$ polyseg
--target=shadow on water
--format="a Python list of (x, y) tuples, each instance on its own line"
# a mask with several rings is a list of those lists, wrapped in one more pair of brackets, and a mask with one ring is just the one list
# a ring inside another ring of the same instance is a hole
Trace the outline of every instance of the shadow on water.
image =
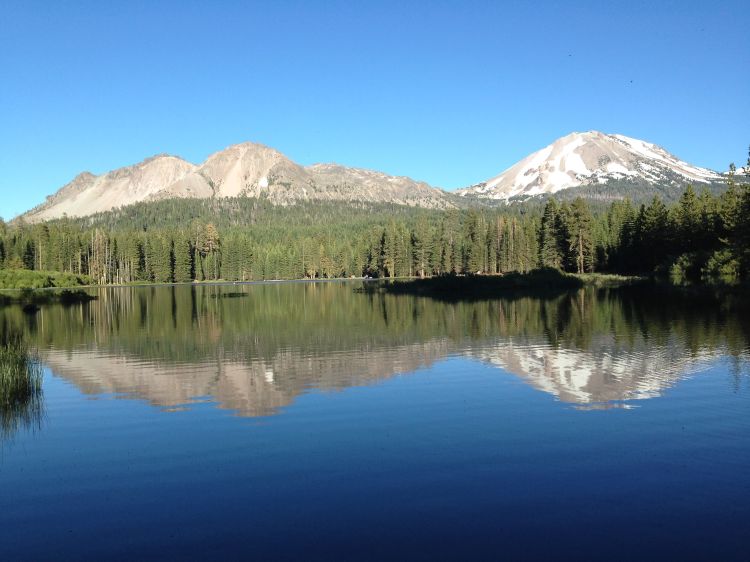
[(218, 405), (244, 416), (271, 416), (309, 390), (339, 390), (358, 385), (367, 385), (453, 357), (493, 366), (562, 401), (577, 407), (593, 408), (663, 395), (663, 391), (722, 357), (735, 364), (735, 387), (741, 389), (750, 340), (750, 317), (738, 298), (712, 294), (695, 295), (635, 285), (621, 288), (574, 288), (551, 295), (524, 294), (492, 299), (455, 300), (369, 290), (370, 284), (310, 284), (125, 288), (102, 288), (97, 300), (70, 306), (48, 305), (31, 317), (18, 307), (0, 308), (0, 326), (20, 334), (37, 349), (54, 374), (74, 383), (84, 394), (107, 394), (142, 399), (169, 411), (210, 396)]
[(392, 294), (422, 296), (449, 302), (485, 300), (499, 297), (508, 298), (517, 298), (525, 296), (540, 298), (551, 298), (573, 290), (583, 288), (584, 284), (578, 277), (563, 273), (555, 269), (539, 269), (526, 273), (510, 273), (500, 276), (462, 276), (450, 275), (402, 281), (398, 280), (378, 285), (368, 284), (362, 288), (362, 292), (371, 292), (380, 291)]
[(0, 335), (0, 442), (10, 440), (20, 430), (37, 430), (41, 428), (44, 415), (44, 401), (42, 385), (43, 372), (41, 363), (35, 352), (31, 350), (19, 334), (3, 331)]

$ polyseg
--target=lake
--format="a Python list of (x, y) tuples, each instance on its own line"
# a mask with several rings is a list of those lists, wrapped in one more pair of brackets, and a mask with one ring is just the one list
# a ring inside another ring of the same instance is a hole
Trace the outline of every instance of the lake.
[(0, 309), (0, 331), (19, 333), (38, 349), (44, 365), (43, 411), (19, 420), (4, 411), (0, 463), (0, 546), (4, 560), (227, 558), (265, 560), (611, 559), (749, 560), (750, 551), (750, 314), (735, 301), (634, 288), (578, 290), (549, 297), (447, 302), (420, 297), (361, 292), (362, 281), (211, 286), (101, 288), (96, 301), (68, 306), (50, 305), (31, 315), (14, 306)]

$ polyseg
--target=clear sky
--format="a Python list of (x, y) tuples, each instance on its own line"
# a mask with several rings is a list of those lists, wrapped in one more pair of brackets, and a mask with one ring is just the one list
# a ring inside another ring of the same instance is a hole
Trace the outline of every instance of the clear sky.
[(202, 2), (41, 2), (0, 0), (0, 216), (7, 219), (33, 206), (84, 170), (100, 173), (141, 160), (156, 153), (172, 153), (197, 163), (230, 144), (250, 140), (270, 145), (301, 164), (330, 161), (410, 176), (450, 190), (489, 178), (531, 152), (572, 131), (599, 130), (653, 141), (690, 163), (725, 170), (730, 161), (744, 162), (750, 142), (750, 37), (746, 21), (747, 5), (741, 1), (617, 2), (322, 1)]

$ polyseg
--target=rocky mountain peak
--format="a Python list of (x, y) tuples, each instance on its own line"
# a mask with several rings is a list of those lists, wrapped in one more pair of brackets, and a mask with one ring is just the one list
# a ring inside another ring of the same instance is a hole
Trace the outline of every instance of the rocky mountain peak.
[(625, 180), (656, 185), (675, 182), (708, 183), (719, 180), (721, 176), (716, 172), (687, 164), (657, 145), (622, 135), (613, 135), (595, 131), (571, 133), (523, 159), (498, 175), (484, 182), (459, 191), (459, 195), (473, 195), (495, 199), (516, 199), (554, 193), (566, 189), (583, 185), (604, 184), (613, 180)]

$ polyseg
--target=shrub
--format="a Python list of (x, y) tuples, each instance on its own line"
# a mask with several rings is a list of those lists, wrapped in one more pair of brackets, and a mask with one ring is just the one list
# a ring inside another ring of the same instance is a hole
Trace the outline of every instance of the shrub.
[(89, 283), (89, 279), (85, 276), (81, 276), (67, 273), (54, 272), (36, 271), (21, 269), (2, 269), (0, 272), (0, 289), (38, 289), (56, 287), (70, 287), (83, 285)]
[(740, 263), (729, 249), (715, 251), (709, 258), (702, 272), (702, 279), (707, 282), (732, 283), (738, 280), (740, 276)]

